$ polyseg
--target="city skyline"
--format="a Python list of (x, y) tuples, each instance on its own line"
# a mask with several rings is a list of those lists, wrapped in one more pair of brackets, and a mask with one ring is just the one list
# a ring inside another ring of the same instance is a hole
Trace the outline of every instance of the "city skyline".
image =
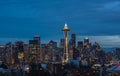
[[(94, 36), (97, 40), (101, 44), (104, 46), (113, 46), (113, 43), (115, 47), (120, 45), (119, 43), (120, 35), (119, 31), (120, 27), (119, 25), (120, 23), (120, 14), (119, 16), (120, 10), (120, 1), (118, 0), (101, 0), (97, 1), (91, 0), (92, 1), (82, 0), (75, 0), (77, 1), (72, 0), (70, 1), (64, 0), (56, 1), (58, 0), (52, 1), (48, 0), (44, 1), (34, 0), (9, 0), (11, 1), (6, 0), (2, 1), (2, 0), (0, 2), (0, 24), (1, 28), (0, 33), (0, 44), (2, 44), (6, 42), (7, 41), (11, 41), (9, 40), (15, 41), (15, 37), (18, 40), (28, 41), (28, 39), (31, 39), (35, 34), (39, 34), (43, 42), (48, 42), (49, 40), (53, 40), (57, 41), (62, 38), (63, 38), (63, 34), (61, 31), (61, 29), (64, 25), (64, 23), (67, 23), (70, 28), (72, 28), (70, 33), (68, 34), (70, 35), (75, 32), (78, 37), (83, 36)], [(105, 44), (104, 39), (108, 41), (109, 44)], [(93, 41), (94, 38), (93, 39), (89, 38)], [(81, 38), (77, 39), (80, 40), (81, 40)]]
[[(85, 37), (88, 37), (90, 39), (90, 43), (94, 44), (92, 43), (97, 42), (101, 45), (102, 48), (116, 48), (120, 46), (120, 36), (78, 36), (80, 35), (76, 36), (76, 41), (83, 41)], [(30, 41), (32, 37), (30, 38), (0, 38), (0, 45), (4, 45), (8, 42), (12, 42), (13, 43), (17, 41), (24, 41), (27, 45), (29, 43), (29, 39)], [(43, 39), (40, 35), (41, 40), (41, 44), (46, 44), (51, 40), (56, 41), (59, 48), (60, 40), (61, 39), (65, 38), (63, 36), (59, 38), (47, 39), (49, 38), (45, 39)], [(69, 38), (68, 38), (70, 41), (70, 35), (72, 34), (69, 34)]]

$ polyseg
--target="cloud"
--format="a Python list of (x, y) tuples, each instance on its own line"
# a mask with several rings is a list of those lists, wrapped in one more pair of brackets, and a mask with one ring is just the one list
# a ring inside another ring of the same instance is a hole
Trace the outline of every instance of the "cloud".
[(104, 4), (99, 8), (98, 9), (98, 10), (103, 11), (107, 11), (120, 12), (120, 1), (112, 1), (114, 2), (109, 2)]
[(27, 6), (20, 4), (9, 4), (5, 6), (2, 6), (2, 8), (0, 8), (1, 13), (0, 11), (0, 16), (9, 17), (22, 18), (27, 18), (36, 17), (37, 14), (35, 14), (36, 10), (33, 9), (26, 5)]

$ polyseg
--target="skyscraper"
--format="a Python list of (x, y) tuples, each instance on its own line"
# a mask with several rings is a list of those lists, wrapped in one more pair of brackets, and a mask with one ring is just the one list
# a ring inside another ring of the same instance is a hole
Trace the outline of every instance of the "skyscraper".
[(78, 41), (77, 45), (77, 49), (80, 50), (83, 48), (83, 41)]
[(55, 52), (57, 49), (57, 42), (56, 42), (52, 40), (47, 44), (48, 48), (48, 55), (50, 59), (48, 60), (53, 61), (54, 61), (55, 57)]
[(12, 64), (13, 62), (11, 61), (15, 60), (13, 58), (13, 52), (12, 47), (13, 49), (13, 44), (10, 42), (8, 42), (5, 46), (6, 57), (6, 61), (8, 64)]
[(73, 47), (76, 47), (76, 34), (72, 34), (71, 37), (71, 39)]
[(39, 35), (35, 35), (34, 38), (34, 40), (37, 40), (39, 45), (40, 45), (40, 36)]
[(87, 46), (89, 43), (89, 39), (90, 38), (86, 37), (84, 39), (84, 46)]
[(64, 56), (63, 54), (64, 58), (63, 61), (64, 63), (68, 63), (68, 33), (70, 30), (67, 25), (66, 23), (64, 27), (62, 30), (64, 34), (65, 43), (64, 48)]
[(5, 57), (4, 46), (0, 46), (0, 61), (5, 61)]
[(48, 43), (48, 47), (55, 48), (57, 47), (57, 42), (56, 42), (52, 40)]
[(19, 62), (23, 61), (24, 57), (24, 42), (20, 41), (16, 41), (18, 42), (15, 42), (14, 49), (12, 50), (15, 50), (13, 54), (15, 61), (15, 63), (21, 63)]
[(48, 48), (47, 44), (41, 44), (41, 53), (40, 51), (41, 55), (41, 62), (45, 62), (49, 60), (47, 59), (49, 59), (47, 53), (48, 55)]
[(78, 59), (79, 55), (79, 51), (74, 47), (73, 48), (73, 59), (76, 59), (74, 60)]
[(64, 48), (64, 41), (65, 43), (64, 39), (61, 39), (60, 42), (60, 48)]
[(73, 59), (73, 52), (74, 54), (73, 50), (74, 52), (73, 48), (76, 48), (76, 34), (72, 33), (74, 34), (71, 34), (71, 38), (69, 42), (69, 58), (72, 59)]
[(37, 35), (35, 35), (34, 38), (34, 40), (29, 40), (29, 48), (30, 58), (30, 62), (37, 62), (35, 63), (40, 62), (40, 37)]

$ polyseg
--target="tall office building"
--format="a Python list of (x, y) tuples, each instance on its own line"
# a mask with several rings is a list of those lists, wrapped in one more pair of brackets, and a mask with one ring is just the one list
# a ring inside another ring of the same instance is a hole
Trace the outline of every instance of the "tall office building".
[(77, 46), (77, 48), (79, 51), (82, 50), (83, 46), (83, 41), (78, 41)]
[(60, 48), (64, 48), (64, 44), (65, 40), (63, 39), (61, 39), (60, 42)]
[(19, 41), (15, 42), (15, 44), (13, 50), (14, 50), (13, 54), (15, 62), (16, 63), (21, 63), (19, 62), (24, 60), (24, 42), (20, 41)]
[(37, 40), (39, 42), (36, 44), (40, 45), (40, 36), (39, 35), (35, 35), (34, 38), (34, 40)]
[(89, 39), (90, 38), (86, 37), (84, 39), (84, 46), (87, 47), (85, 46), (89, 45)]
[(74, 60), (78, 59), (79, 55), (79, 51), (74, 47), (73, 48), (73, 58)]
[(29, 45), (28, 44), (24, 44), (24, 62), (27, 63), (29, 62)]
[(47, 44), (41, 44), (41, 61), (43, 62), (47, 62), (49, 60), (48, 53), (48, 48)]
[(94, 42), (93, 46), (95, 47), (96, 51), (101, 51), (101, 48), (99, 44), (100, 43)]
[(48, 42), (50, 43), (47, 44), (48, 48), (48, 56), (50, 61), (54, 61), (56, 48), (57, 48), (57, 42), (56, 42), (52, 40)]
[(8, 42), (5, 46), (6, 58), (6, 62), (9, 64), (13, 64), (14, 62), (13, 56), (13, 52), (12, 47), (13, 49), (13, 44), (10, 42)]
[(5, 61), (5, 55), (4, 46), (0, 46), (0, 61)]
[(71, 34), (71, 39), (69, 41), (69, 58), (72, 59), (73, 59), (73, 55), (74, 51), (73, 48), (76, 48), (76, 35), (75, 34)]
[(73, 47), (76, 47), (76, 34), (72, 34), (71, 37), (71, 39)]
[(40, 56), (40, 37), (39, 36), (35, 36), (34, 39), (35, 40), (29, 40), (29, 50), (30, 56), (29, 56), (30, 58), (30, 62), (36, 62), (36, 63), (40, 62), (41, 59), (40, 58), (41, 54)]
[(57, 42), (56, 42), (52, 40), (48, 43), (48, 47), (53, 48), (57, 48)]

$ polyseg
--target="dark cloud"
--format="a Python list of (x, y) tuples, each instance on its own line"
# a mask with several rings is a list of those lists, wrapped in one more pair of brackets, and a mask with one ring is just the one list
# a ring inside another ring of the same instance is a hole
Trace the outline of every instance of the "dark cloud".
[(119, 35), (120, 33), (119, 34), (120, 25), (119, 27), (120, 21), (120, 14), (119, 16), (120, 10), (120, 4), (119, 0), (75, 0), (1, 0), (0, 3), (0, 24), (1, 28), (0, 33), (1, 31), (1, 37), (5, 36), (6, 37), (30, 37), (34, 35), (35, 34), (39, 34), (44, 38), (46, 38), (50, 39), (58, 37), (61, 38), (62, 36), (61, 28), (63, 28), (65, 22), (69, 24), (67, 25), (71, 28), (71, 32), (69, 33), (75, 32), (76, 34), (87, 35)]

